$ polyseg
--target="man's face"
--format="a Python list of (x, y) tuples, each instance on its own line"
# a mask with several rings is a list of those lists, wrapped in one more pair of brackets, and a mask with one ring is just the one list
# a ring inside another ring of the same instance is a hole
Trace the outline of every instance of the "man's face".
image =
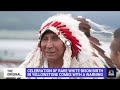
[(110, 46), (111, 52), (110, 56), (112, 61), (113, 61), (116, 66), (120, 69), (120, 50), (119, 52), (120, 43), (115, 39), (113, 39)]
[(42, 38), (41, 43), (41, 49), (43, 53), (43, 54), (47, 60), (52, 61), (56, 60), (63, 59), (63, 57), (65, 49), (65, 45), (64, 44), (56, 34), (52, 32), (47, 32), (49, 33), (45, 33)]

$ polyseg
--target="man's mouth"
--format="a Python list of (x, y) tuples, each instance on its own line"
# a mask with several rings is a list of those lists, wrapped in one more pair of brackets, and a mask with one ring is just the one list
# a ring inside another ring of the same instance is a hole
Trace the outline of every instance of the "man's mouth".
[(48, 53), (56, 53), (54, 52), (45, 52)]
[(54, 55), (56, 53), (54, 52), (46, 52), (47, 55)]
[(53, 52), (48, 52), (47, 51), (46, 56), (55, 56), (55, 53)]

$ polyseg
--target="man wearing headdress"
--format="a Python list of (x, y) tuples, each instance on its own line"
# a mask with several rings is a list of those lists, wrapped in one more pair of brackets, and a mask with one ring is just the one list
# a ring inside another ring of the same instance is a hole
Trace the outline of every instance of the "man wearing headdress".
[(38, 45), (26, 56), (25, 61), (18, 67), (27, 68), (25, 67), (36, 68), (102, 68), (109, 67), (109, 65), (107, 64), (105, 59), (93, 45), (95, 45), (96, 44), (91, 44), (90, 39), (89, 37), (88, 39), (87, 33), (85, 34), (79, 27), (81, 22), (75, 19), (69, 14), (57, 14), (47, 19), (42, 25), (39, 31), (39, 38)]

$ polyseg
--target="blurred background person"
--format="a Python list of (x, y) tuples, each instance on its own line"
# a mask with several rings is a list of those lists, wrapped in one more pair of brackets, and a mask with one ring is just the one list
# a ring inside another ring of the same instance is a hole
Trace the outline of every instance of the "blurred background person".
[(117, 73), (117, 78), (120, 79), (120, 28), (119, 28), (114, 31), (112, 41), (110, 47), (111, 52), (110, 55), (111, 59), (118, 69), (119, 69)]
[(110, 46), (111, 53), (110, 56), (112, 60), (119, 70), (120, 68), (120, 28), (119, 28), (115, 30), (113, 34), (113, 39)]

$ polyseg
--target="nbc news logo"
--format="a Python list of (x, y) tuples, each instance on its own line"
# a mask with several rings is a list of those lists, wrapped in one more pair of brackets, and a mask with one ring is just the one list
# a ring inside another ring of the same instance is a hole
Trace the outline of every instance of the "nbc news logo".
[(116, 77), (116, 68), (107, 68), (107, 77)]

